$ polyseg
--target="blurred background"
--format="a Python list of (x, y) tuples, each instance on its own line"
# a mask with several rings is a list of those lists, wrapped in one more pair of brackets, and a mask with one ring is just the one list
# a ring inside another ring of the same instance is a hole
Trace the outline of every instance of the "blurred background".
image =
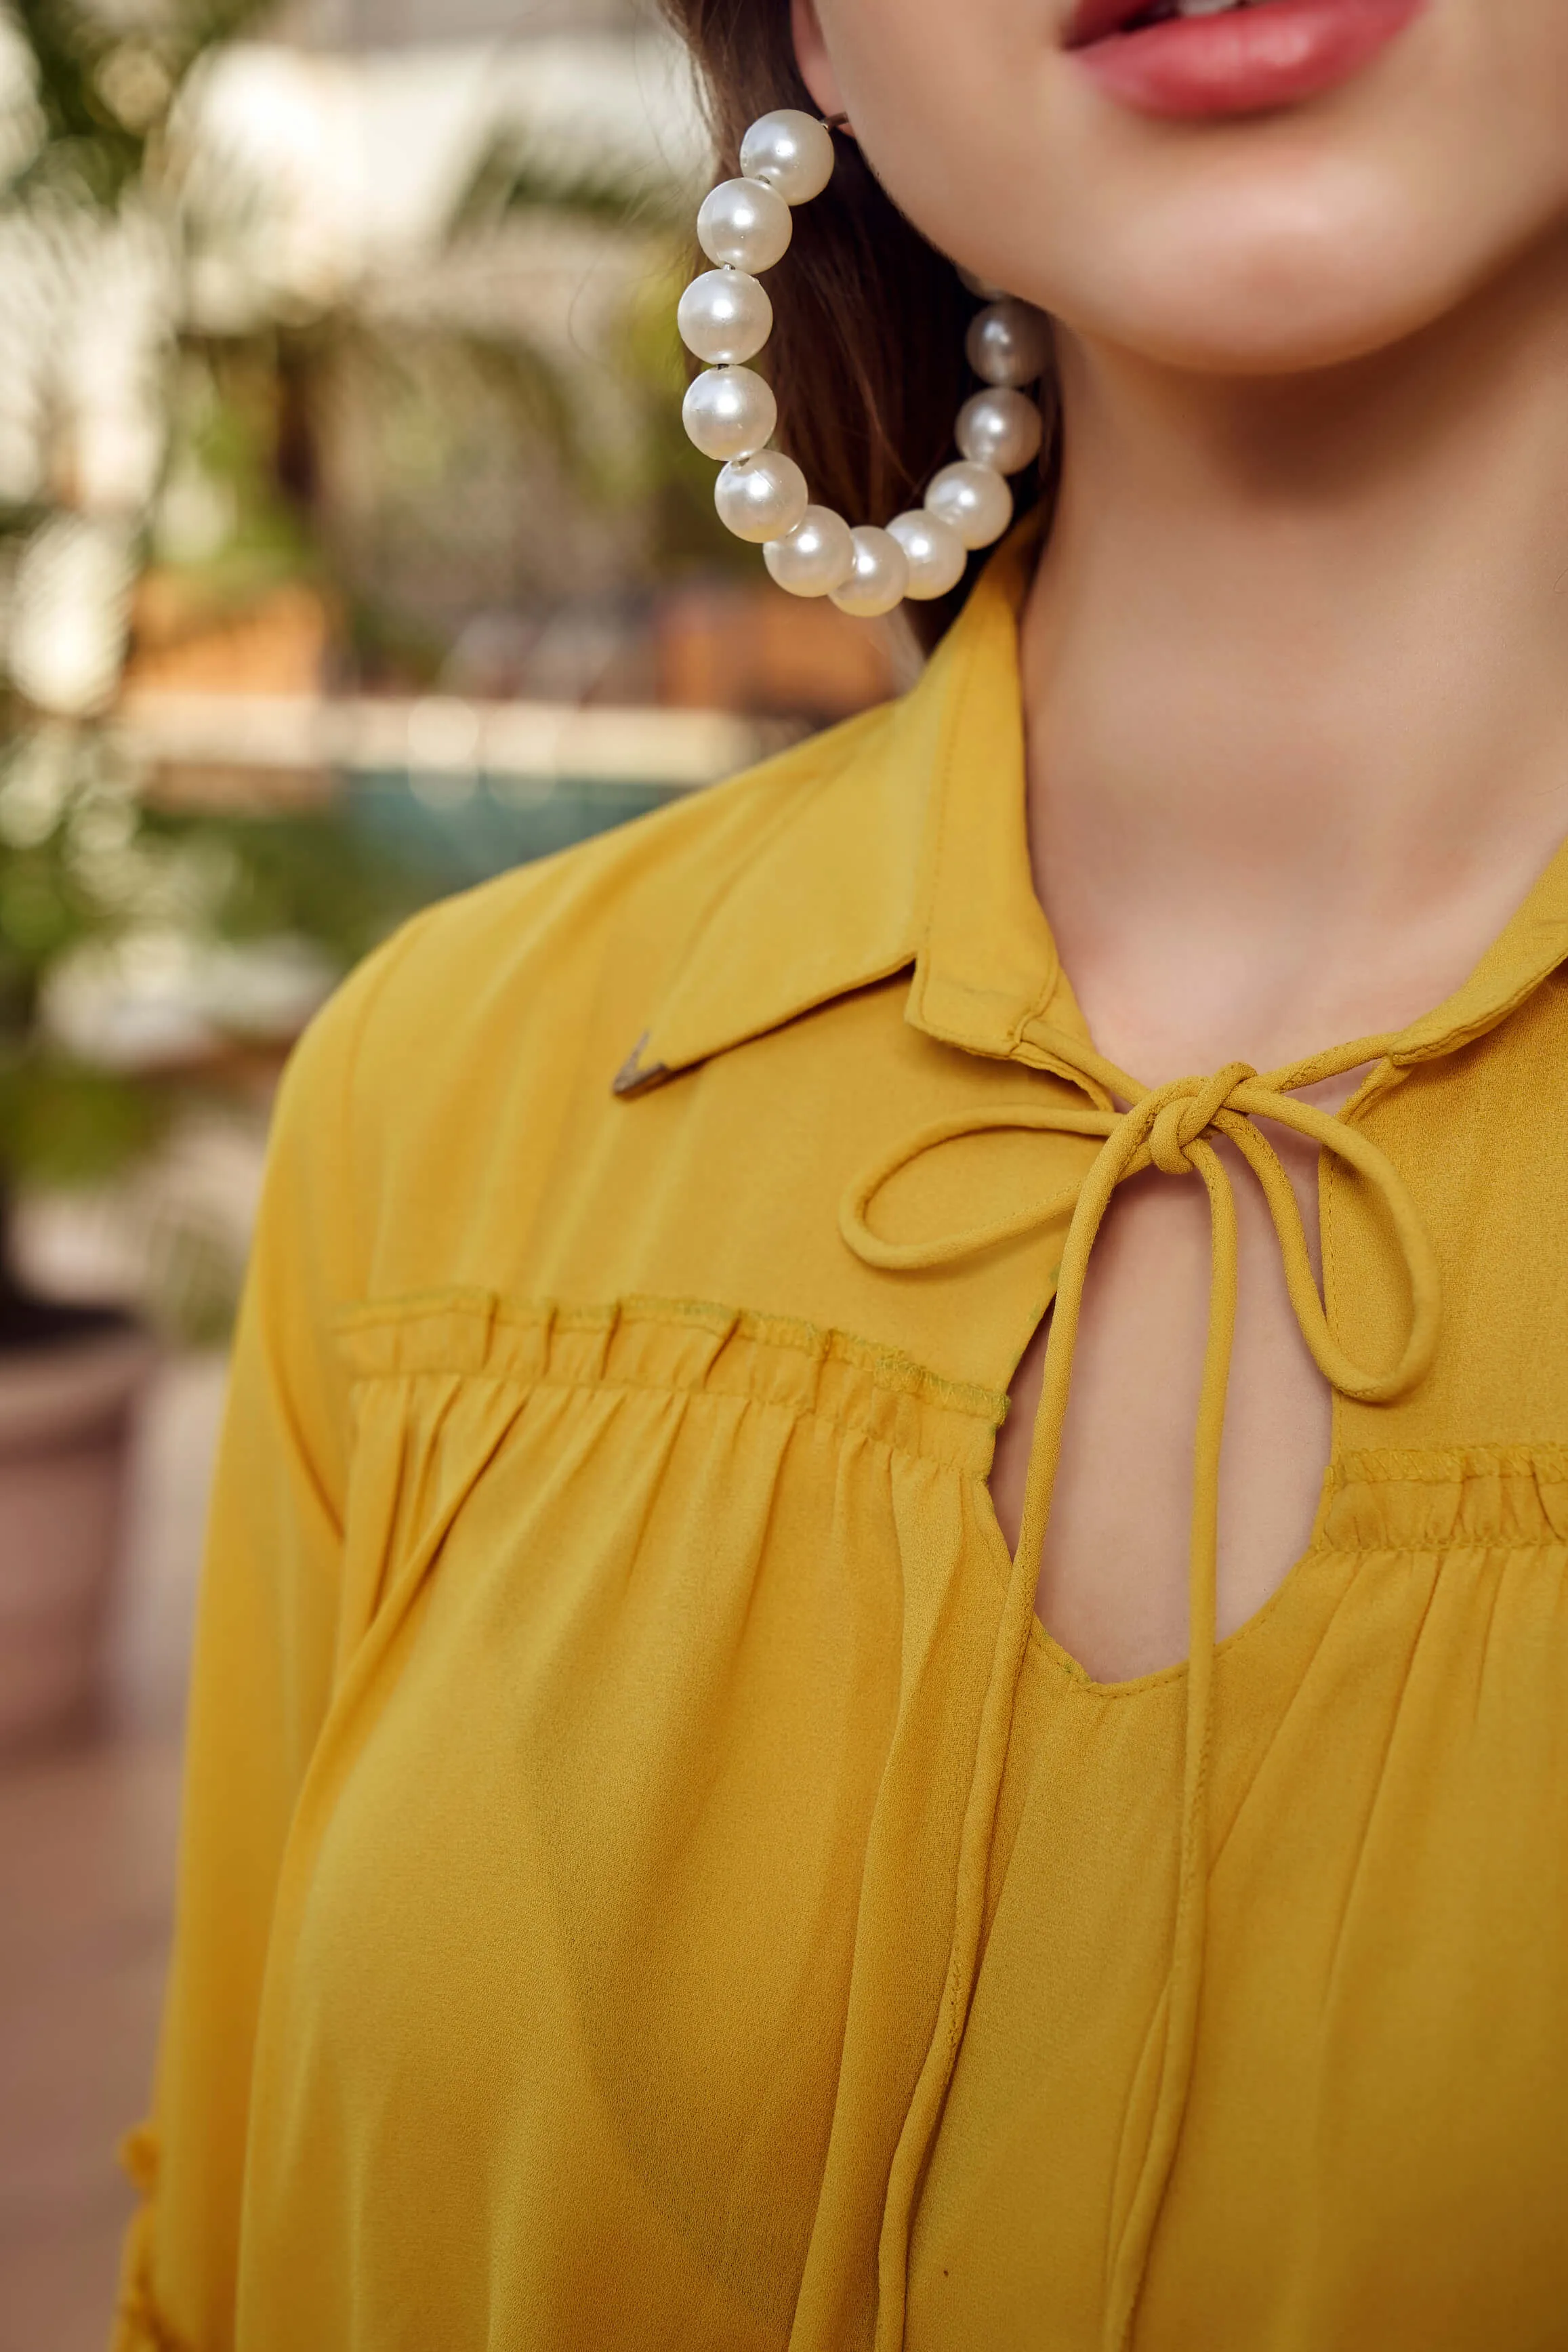
[(169, 1924), (184, 1678), (211, 1460), (275, 1077), (299, 1030), (348, 966), (418, 904), (658, 807), (898, 688), (912, 659), (896, 630), (780, 596), (712, 517), (712, 470), (683, 441), (674, 307), (709, 156), (683, 60), (634, 0), (0, 0), (0, 2352), (87, 2352), (106, 2343), (126, 2200), (112, 2149), (145, 2103)]

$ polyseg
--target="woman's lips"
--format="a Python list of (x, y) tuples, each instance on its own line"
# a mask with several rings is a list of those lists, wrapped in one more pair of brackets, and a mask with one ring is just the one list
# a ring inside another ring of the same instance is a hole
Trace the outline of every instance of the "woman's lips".
[(1148, 10), (1136, 0), (1084, 0), (1068, 28), (1066, 44), (1076, 60), (1110, 94), (1141, 112), (1169, 117), (1198, 118), (1256, 113), (1301, 103), (1352, 79), (1424, 11), (1428, 0), (1255, 0), (1255, 5), (1216, 14), (1173, 18), (1134, 31), (1121, 28)]

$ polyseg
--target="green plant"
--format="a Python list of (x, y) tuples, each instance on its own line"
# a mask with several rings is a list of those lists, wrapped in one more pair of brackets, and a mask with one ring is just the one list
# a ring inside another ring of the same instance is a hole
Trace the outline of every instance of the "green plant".
[[(150, 802), (117, 737), (111, 715), (132, 585), (150, 572), (178, 627), (225, 625), (285, 584), (304, 583), (342, 617), (368, 667), (435, 684), (443, 649), (384, 594), (376, 567), (341, 562), (322, 479), (330, 422), (346, 381), (373, 382), (382, 415), (470, 457), (494, 422), (591, 508), (637, 515), (648, 579), (736, 558), (712, 514), (710, 479), (679, 428), (681, 363), (670, 322), (694, 191), (671, 173), (608, 158), (592, 172), (559, 163), (537, 138), (503, 134), (479, 161), (447, 229), (454, 253), (531, 215), (606, 241), (623, 289), (599, 350), (552, 342), (500, 310), (398, 320), (340, 282), (316, 304), (268, 287), (268, 196), (239, 157), (201, 147), (190, 77), (205, 56), (263, 13), (258, 0), (0, 0), (0, 236), (23, 230), (35, 261), (79, 298), (106, 250), (126, 253), (148, 276), (156, 460), (130, 500), (95, 508), (74, 452), (65, 369), (40, 368), (44, 462), (37, 481), (0, 496), (0, 609), (38, 604), (42, 559), (97, 553), (106, 647), (98, 677), (67, 694), (19, 661), (13, 628), (9, 678), (0, 670), (0, 1346), (37, 1332), (37, 1313), (7, 1269), (6, 1199), (25, 1186), (101, 1182), (153, 1150), (190, 1104), (222, 1090), (220, 1060), (108, 1066), (68, 1045), (58, 1004), (73, 974), (161, 934), (232, 943), (290, 936), (318, 950), (324, 970), (346, 966), (423, 894), (417, 880), (373, 856), (341, 816), (194, 814)], [(197, 289), (248, 258), (261, 263), (237, 308), (205, 306)]]
[[(0, 681), (0, 1349), (72, 1328), (79, 1319), (28, 1297), (9, 1251), (9, 1206), (19, 1189), (100, 1183), (151, 1151), (185, 1106), (223, 1093), (221, 1055), (120, 1065), (73, 1047), (54, 1012), (62, 982), (95, 956), (107, 957), (162, 933), (233, 942), (286, 934), (310, 940), (328, 969), (352, 962), (416, 895), (405, 878), (370, 858), (337, 816), (237, 817), (165, 812), (148, 803), (110, 718), (125, 597), (149, 548), (162, 468), (154, 463), (139, 499), (105, 516), (85, 511), (58, 428), (39, 436), (47, 460), (38, 481), (0, 501), (0, 581), (18, 604), (37, 593), (38, 551), (70, 555), (96, 541), (120, 572), (98, 619), (109, 635), (102, 678), (78, 697), (51, 697), (13, 667)], [(165, 456), (177, 443), (183, 397), (205, 362), (184, 290), (186, 226), (179, 205), (173, 126), (182, 91), (199, 59), (259, 14), (258, 0), (167, 0), (141, 11), (91, 7), (77, 0), (8, 0), (0, 9), (6, 97), (0, 98), (0, 224), (57, 289), (73, 289), (117, 238), (132, 237), (158, 310), (149, 328)], [(307, 568), (311, 553), (285, 500), (258, 494), (205, 591), (216, 599)], [(195, 421), (205, 461), (216, 475), (256, 473), (242, 404), (208, 402)], [(64, 411), (62, 383), (47, 352), (38, 370), (47, 403)]]
[(72, 1049), (51, 1013), (51, 993), (89, 961), (172, 937), (234, 945), (287, 937), (310, 942), (326, 972), (351, 965), (418, 897), (410, 877), (366, 848), (335, 811), (260, 816), (177, 813), (149, 805), (108, 727), (50, 722), (17, 731), (0, 757), (0, 1348), (37, 1335), (41, 1312), (16, 1278), (4, 1246), (6, 1201), (20, 1189), (100, 1184), (151, 1151), (184, 1112), (230, 1100), (229, 1076), (221, 1052), (166, 1057), (118, 1067)]

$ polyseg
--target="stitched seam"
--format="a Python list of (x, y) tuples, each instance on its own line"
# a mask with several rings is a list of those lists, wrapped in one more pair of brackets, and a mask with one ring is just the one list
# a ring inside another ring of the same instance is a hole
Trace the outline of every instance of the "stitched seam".
[(330, 1322), (335, 1333), (400, 1325), (438, 1313), (467, 1313), (489, 1319), (493, 1310), (492, 1295), (476, 1288), (457, 1287), (404, 1294), (393, 1302), (366, 1301), (344, 1304), (332, 1310)]
[[(489, 1324), (575, 1332), (610, 1331), (621, 1324), (684, 1329), (695, 1328), (805, 1356), (811, 1360), (842, 1362), (867, 1372), (880, 1392), (904, 1395), (996, 1428), (1007, 1411), (1005, 1392), (947, 1380), (900, 1351), (832, 1327), (699, 1300), (665, 1300), (634, 1294), (608, 1306), (575, 1307), (554, 1301), (502, 1300), (471, 1288), (416, 1294), (384, 1304), (370, 1301), (341, 1308), (332, 1318), (333, 1328), (342, 1334), (398, 1326), (453, 1311)], [(482, 1375), (469, 1366), (429, 1363), (416, 1369), (428, 1371), (447, 1370), (472, 1379)], [(353, 1372), (353, 1381), (400, 1375), (411, 1367)], [(660, 1385), (591, 1380), (564, 1385)], [(699, 1392), (701, 1381), (681, 1385)], [(526, 1373), (497, 1376), (529, 1381)]]
[(1452, 1485), (1459, 1480), (1501, 1475), (1529, 1475), (1550, 1466), (1562, 1480), (1568, 1481), (1568, 1446), (1552, 1443), (1506, 1442), (1495, 1444), (1431, 1449), (1365, 1449), (1348, 1454), (1332, 1470), (1336, 1488), (1366, 1484)]
[[(768, 1397), (749, 1387), (714, 1387), (702, 1379), (688, 1381), (619, 1379), (602, 1374), (566, 1379), (547, 1373), (509, 1372), (489, 1368), (433, 1361), (353, 1370), (349, 1385), (355, 1388), (381, 1381), (425, 1377), (437, 1377), (502, 1385), (631, 1393), (644, 1391), (679, 1395), (733, 1396), (742, 1401), (761, 1403), (784, 1403), (784, 1400)], [(964, 1412), (937, 1397), (930, 1397), (878, 1378), (873, 1367), (868, 1369), (878, 1391), (885, 1395), (909, 1394), (916, 1404), (929, 1404), (935, 1411), (953, 1412), (984, 1427), (990, 1425), (983, 1415)], [(831, 1425), (859, 1426), (854, 1421), (811, 1407), (801, 1408)], [(827, 1360), (855, 1360), (835, 1356)]]
[[(1392, 1049), (1388, 1057), (1402, 1068), (1415, 1067), (1468, 1047), (1500, 1026), (1560, 968), (1562, 958), (1559, 952), (1544, 970), (1524, 978), (1496, 1009), (1479, 1012), (1469, 1023), (1417, 1042), (1403, 1050)], [(1553, 930), (1568, 934), (1568, 926), (1559, 922), (1550, 926)]]
[(1568, 1541), (1544, 1529), (1531, 1534), (1479, 1534), (1460, 1530), (1438, 1539), (1409, 1540), (1385, 1535), (1382, 1539), (1352, 1540), (1313, 1546), (1313, 1557), (1357, 1559), (1381, 1554), (1405, 1562), (1433, 1558), (1444, 1565), (1479, 1557), (1568, 1553)]
[[(1568, 1485), (1568, 1446), (1505, 1444), (1427, 1450), (1371, 1449), (1348, 1455), (1335, 1469), (1325, 1490), (1324, 1511), (1317, 1548), (1353, 1555), (1395, 1550), (1448, 1557), (1460, 1552), (1523, 1553), (1563, 1547), (1545, 1496)], [(1448, 1526), (1415, 1529), (1416, 1541), (1384, 1528), (1363, 1538), (1353, 1529), (1332, 1540), (1324, 1533), (1334, 1499), (1364, 1487), (1372, 1496), (1403, 1491), (1446, 1498), (1452, 1515)], [(1519, 1519), (1529, 1519), (1532, 1502), (1539, 1524), (1487, 1525), (1488, 1518), (1510, 1517), (1484, 1491), (1488, 1486), (1525, 1490)]]
[(595, 1395), (650, 1395), (688, 1402), (704, 1398), (784, 1414), (793, 1423), (810, 1423), (833, 1433), (858, 1436), (870, 1447), (890, 1457), (952, 1467), (976, 1477), (973, 1464), (959, 1452), (917, 1449), (875, 1432), (852, 1416), (838, 1416), (785, 1399), (763, 1396), (743, 1389), (725, 1390), (653, 1381), (614, 1381), (604, 1378), (566, 1379), (425, 1366), (413, 1369), (398, 1368), (356, 1375), (353, 1386), (359, 1387), (382, 1382), (431, 1378), (461, 1381), (465, 1385), (519, 1389), (527, 1394)]
[[(1069, 1681), (1094, 1698), (1113, 1701), (1134, 1697), (1158, 1686), (1185, 1681), (1191, 1662), (1184, 1658), (1127, 1682), (1096, 1681), (1045, 1628), (1037, 1614), (1031, 1629), (1031, 1639), (1038, 1643), (1047, 1660)], [(1216, 1643), (1215, 1656), (1219, 1661), (1246, 1645), (1294, 1595), (1299, 1580), (1309, 1563), (1325, 1554), (1346, 1555), (1346, 1547), (1321, 1547), (1313, 1543), (1297, 1559), (1273, 1593), (1238, 1627)]]

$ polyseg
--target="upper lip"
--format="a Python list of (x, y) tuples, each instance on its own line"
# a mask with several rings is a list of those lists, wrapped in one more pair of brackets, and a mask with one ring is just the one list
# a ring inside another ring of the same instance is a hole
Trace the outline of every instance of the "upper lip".
[(1154, 0), (1080, 0), (1069, 16), (1064, 34), (1064, 45), (1068, 50), (1083, 47), (1118, 33), (1133, 21), (1149, 14)]
[(1134, 18), (1146, 13), (1152, 0), (1079, 0), (1068, 21), (1064, 36), (1064, 46), (1070, 49), (1085, 47), (1116, 33)]

